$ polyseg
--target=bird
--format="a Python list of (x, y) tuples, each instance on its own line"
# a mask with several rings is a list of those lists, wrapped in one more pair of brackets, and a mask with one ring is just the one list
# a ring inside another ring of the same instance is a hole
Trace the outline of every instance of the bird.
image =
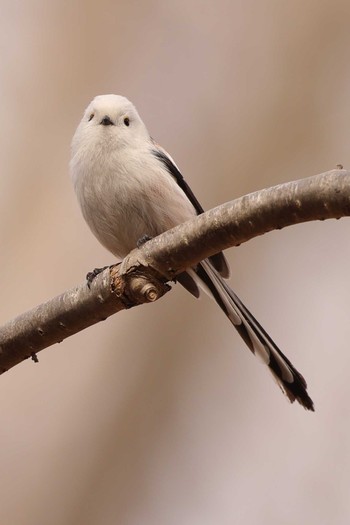
[[(71, 147), (70, 173), (77, 198), (84, 218), (93, 233), (101, 244), (117, 258), (121, 259), (138, 246), (141, 240), (152, 238), (204, 212), (203, 208), (188, 185), (172, 157), (152, 137), (133, 103), (121, 95), (108, 94), (96, 96), (87, 107), (73, 137)], [(222, 251), (202, 261), (196, 266), (179, 275), (176, 280), (197, 299), (202, 288), (208, 292), (238, 332), (249, 349), (265, 363), (279, 386), (291, 403), (296, 400), (307, 410), (314, 411), (314, 404), (307, 391), (306, 381), (229, 286), (226, 280), (229, 276), (229, 265)]]

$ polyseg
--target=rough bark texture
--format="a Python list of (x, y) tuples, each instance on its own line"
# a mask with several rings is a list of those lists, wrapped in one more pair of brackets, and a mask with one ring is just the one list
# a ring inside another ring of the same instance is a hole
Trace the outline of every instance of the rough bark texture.
[(205, 258), (229, 247), (238, 245), (266, 232), (303, 222), (350, 216), (350, 171), (337, 169), (316, 176), (261, 190), (222, 205), (149, 241), (126, 257), (122, 263), (104, 271), (95, 278), (90, 288), (85, 283), (17, 317), (0, 328), (0, 374), (29, 357), (35, 361), (37, 352), (74, 334), (100, 321), (121, 310), (147, 302), (154, 302), (171, 288), (165, 282), (173, 279), (185, 269)]
[(133, 273), (132, 279), (119, 276), (119, 264), (105, 270), (96, 277), (89, 288), (86, 282), (42, 304), (10, 321), (0, 328), (0, 374), (26, 359), (30, 357), (37, 363), (36, 353), (92, 325), (104, 320), (108, 317), (117, 312), (145, 302), (151, 302), (157, 299), (171, 288), (165, 284), (164, 280), (154, 279), (151, 271), (147, 271), (147, 276), (138, 275), (137, 271)]
[(247, 241), (255, 237), (274, 230), (301, 223), (315, 220), (336, 219), (350, 215), (350, 172), (343, 169), (337, 169), (319, 175), (283, 184), (255, 192), (214, 208), (194, 220), (189, 221), (145, 244), (142, 251), (130, 253), (124, 262), (123, 267), (139, 259), (146, 265), (148, 264), (170, 279), (188, 267), (197, 263), (210, 255)]

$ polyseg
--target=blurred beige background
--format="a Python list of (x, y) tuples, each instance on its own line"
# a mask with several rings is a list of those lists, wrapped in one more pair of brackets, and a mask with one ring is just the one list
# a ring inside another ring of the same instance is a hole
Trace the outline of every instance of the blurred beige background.
[[(28, 361), (1, 377), (0, 482), (0, 525), (113, 525), (318, 524), (346, 525), (350, 521), (349, 322), (349, 221), (345, 219), (299, 226), (262, 237), (226, 253), (233, 267), (232, 285), (308, 381), (317, 412), (313, 415), (287, 403), (265, 369), (254, 359), (220, 311), (207, 298), (197, 301), (177, 287), (160, 302), (125, 312), (39, 354), (39, 365)], [(82, 220), (68, 175), (70, 139), (86, 105), (96, 94), (116, 93), (128, 96), (136, 105), (153, 136), (170, 151), (206, 209), (256, 189), (329, 170), (340, 162), (350, 167), (350, 4), (346, 1), (273, 0), (253, 1), (84, 1), (2, 0), (0, 24), (1, 61), (0, 70), (1, 143), (0, 238), (1, 286), (0, 323), (83, 281), (87, 270), (113, 262), (113, 258), (98, 244)]]

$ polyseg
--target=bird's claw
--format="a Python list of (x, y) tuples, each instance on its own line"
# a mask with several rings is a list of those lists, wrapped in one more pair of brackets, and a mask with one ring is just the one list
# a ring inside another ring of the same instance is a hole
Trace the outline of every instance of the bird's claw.
[(108, 266), (107, 266), (100, 268), (96, 268), (90, 272), (87, 273), (86, 278), (88, 288), (90, 289), (93, 281), (96, 277), (98, 275), (106, 269), (110, 267)]
[(137, 248), (139, 248), (144, 244), (153, 238), (145, 233), (137, 242)]

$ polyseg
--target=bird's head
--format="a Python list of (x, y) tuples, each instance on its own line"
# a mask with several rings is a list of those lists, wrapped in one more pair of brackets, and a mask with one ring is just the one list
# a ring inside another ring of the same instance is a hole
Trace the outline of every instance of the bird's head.
[(149, 140), (149, 134), (134, 105), (126, 98), (122, 96), (110, 94), (96, 96), (87, 107), (75, 133), (72, 143), (72, 152), (74, 156), (77, 152), (83, 154), (88, 151), (92, 153), (100, 151), (105, 151), (109, 149), (115, 150), (124, 146), (133, 146), (138, 147), (141, 141)]

